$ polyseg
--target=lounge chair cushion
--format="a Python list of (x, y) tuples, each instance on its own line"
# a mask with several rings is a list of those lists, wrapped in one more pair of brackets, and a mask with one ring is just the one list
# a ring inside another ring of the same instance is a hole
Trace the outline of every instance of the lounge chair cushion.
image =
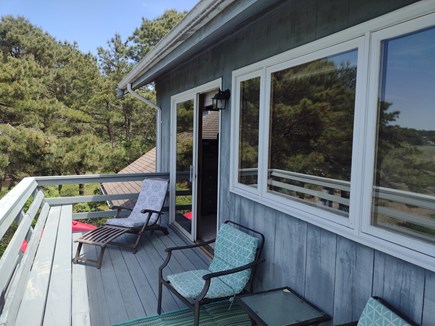
[[(252, 262), (255, 260), (256, 252), (258, 245), (258, 238), (252, 236), (235, 228), (228, 224), (223, 224), (218, 233), (215, 245), (214, 256), (213, 260), (209, 267), (210, 272), (215, 272), (222, 271), (242, 266)], [(243, 290), (250, 278), (251, 268), (243, 271), (219, 277), (220, 280), (233, 289), (233, 294), (238, 294)]]
[[(205, 283), (202, 276), (211, 272), (208, 270), (194, 270), (168, 276), (168, 279), (172, 286), (184, 297), (189, 299), (193, 299), (197, 297), (202, 290)], [(233, 289), (227, 285), (218, 278), (213, 278), (206, 296), (206, 298), (217, 298), (229, 296), (233, 295)]]
[(360, 326), (386, 325), (389, 326), (400, 326), (411, 325), (403, 319), (384, 305), (379, 301), (374, 298), (370, 298), (367, 303), (361, 315), (357, 325)]
[(145, 219), (122, 218), (117, 218), (115, 219), (109, 219), (106, 221), (106, 225), (107, 224), (115, 226), (119, 226), (129, 228), (140, 228), (145, 224)]
[[(155, 179), (145, 179), (144, 181), (136, 203), (130, 215), (126, 218), (117, 218), (109, 219), (105, 222), (107, 224), (131, 228), (138, 228), (143, 226), (146, 221), (148, 214), (141, 213), (142, 210), (147, 209), (158, 211), (160, 211), (163, 205), (165, 199), (168, 186), (167, 180)], [(152, 224), (158, 219), (158, 214), (152, 214), (148, 225)]]

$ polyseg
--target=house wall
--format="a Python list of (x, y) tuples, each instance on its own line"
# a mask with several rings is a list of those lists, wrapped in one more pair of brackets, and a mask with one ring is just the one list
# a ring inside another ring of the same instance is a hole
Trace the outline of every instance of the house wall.
[[(265, 254), (266, 262), (261, 268), (256, 285), (258, 290), (288, 285), (332, 316), (334, 324), (356, 320), (369, 296), (377, 295), (386, 299), (417, 322), (426, 325), (435, 325), (435, 273), (426, 270), (352, 241), (290, 216), (229, 192), (230, 166), (230, 132), (231, 107), (222, 112), (220, 164), (220, 220), (231, 219), (263, 232), (266, 237)], [(169, 156), (170, 96), (222, 77), (223, 89), (231, 88), (231, 71), (307, 43), (402, 7), (413, 2), (408, 0), (339, 0), (325, 1), (308, 0), (304, 1), (282, 1), (248, 25), (227, 37), (213, 48), (206, 49), (175, 70), (156, 81), (158, 104), (163, 108), (162, 169), (169, 171)]]

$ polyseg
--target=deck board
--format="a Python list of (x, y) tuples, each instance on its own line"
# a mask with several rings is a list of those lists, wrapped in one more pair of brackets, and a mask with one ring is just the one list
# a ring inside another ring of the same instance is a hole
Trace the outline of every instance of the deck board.
[[(82, 281), (86, 278), (86, 266), (79, 264), (73, 264), (72, 269), (72, 284), (74, 284), (73, 288), (72, 301), (72, 326), (87, 326), (91, 325), (89, 304), (88, 297), (88, 291), (87, 282)], [(73, 255), (77, 247), (77, 243), (73, 243)], [(77, 234), (73, 234), (73, 240), (75, 240), (81, 235)]]
[[(106, 261), (100, 270), (106, 302), (108, 307), (108, 313), (111, 323), (118, 323), (129, 319), (124, 302), (121, 291), (121, 284), (118, 283), (115, 272), (115, 266), (118, 270), (123, 263), (123, 261), (110, 260), (112, 251), (118, 249), (114, 247), (114, 249), (106, 252), (105, 255)], [(92, 307), (91, 312), (92, 314)]]
[[(173, 230), (169, 228), (169, 235), (164, 235), (159, 232), (145, 235), (141, 241), (140, 248), (136, 254), (128, 250), (119, 248), (115, 246), (108, 246), (104, 255), (102, 266), (99, 271), (93, 264), (79, 265), (86, 270), (82, 274), (87, 279), (79, 280), (75, 277), (73, 282), (85, 282), (88, 290), (90, 321), (91, 325), (109, 325), (150, 315), (156, 314), (157, 310), (158, 278), (158, 269), (166, 257), (165, 248), (189, 244), (185, 239)], [(168, 267), (168, 273), (178, 272), (182, 270), (203, 269), (208, 265), (209, 259), (201, 250), (187, 250), (176, 254)], [(185, 308), (184, 304), (164, 288), (162, 311), (167, 311)], [(82, 251), (88, 258), (96, 257), (98, 248), (84, 244)], [(131, 236), (127, 234), (120, 237), (125, 241), (132, 241)], [(73, 315), (81, 316), (80, 311), (75, 311), (73, 306)]]
[(155, 314), (157, 307), (156, 300), (150, 300), (155, 297), (152, 287), (145, 275), (137, 255), (133, 255), (130, 251), (126, 250), (120, 250), (123, 257), (132, 279), (141, 303), (146, 315), (150, 315)]
[(44, 230), (44, 237), (41, 239), (27, 284), (27, 290), (24, 294), (16, 320), (16, 324), (19, 325), (42, 324), (45, 309), (46, 300), (46, 296), (49, 286), (51, 270), (53, 259), (61, 210), (61, 207), (55, 207), (50, 210)]
[(126, 313), (127, 313), (128, 319), (135, 319), (145, 315), (145, 311), (143, 307), (141, 299), (138, 295), (138, 291), (135, 286), (133, 277), (131, 275), (129, 268), (126, 263), (120, 249), (115, 248), (109, 252), (112, 260), (112, 264), (116, 279), (119, 286)]
[(71, 234), (72, 209), (72, 205), (64, 205), (61, 209), (59, 225), (54, 257), (52, 264), (52, 268), (51, 273), (45, 313), (44, 318), (44, 326), (55, 325), (71, 325), (72, 292), (71, 277), (72, 270), (71, 257), (72, 233)]
[[(203, 251), (201, 249), (195, 248), (196, 249), (184, 250), (183, 252), (189, 259), (197, 268), (207, 268), (207, 267), (210, 263), (211, 259), (205, 255)], [(167, 246), (169, 247), (178, 246), (182, 246), (187, 244), (187, 242), (180, 236), (176, 234), (178, 236), (173, 236), (166, 238), (172, 242), (173, 243)], [(171, 232), (176, 233), (176, 230)]]
[[(86, 266), (86, 279), (82, 282), (86, 282), (88, 287), (89, 303), (91, 325), (110, 325), (110, 321), (108, 313), (109, 308), (107, 306), (102, 277), (101, 276), (100, 270), (92, 266)], [(96, 248), (91, 246), (83, 246), (82, 252), (90, 258), (96, 258)]]
[[(154, 234), (144, 238), (142, 242), (143, 246), (142, 252), (147, 254), (148, 258), (144, 260), (143, 266), (150, 277), (150, 282), (154, 290), (156, 297), (158, 292), (158, 268), (160, 267), (164, 260), (162, 257), (163, 253), (160, 253), (153, 243), (152, 238), (158, 236), (165, 236), (161, 235)], [(162, 307), (163, 311), (175, 310), (183, 307), (183, 304), (173, 296), (167, 288), (163, 288), (163, 296)], [(164, 271), (164, 275), (173, 274), (173, 268), (170, 263)]]
[[(206, 264), (200, 257), (197, 253), (191, 250), (185, 250), (181, 251), (174, 251), (174, 258), (176, 258), (178, 262), (184, 263), (184, 270), (199, 269), (197, 268), (203, 269), (208, 267), (208, 263)], [(183, 244), (179, 243), (175, 243), (173, 237), (160, 237), (159, 239), (165, 247), (174, 247)], [(203, 257), (204, 255), (201, 253)]]

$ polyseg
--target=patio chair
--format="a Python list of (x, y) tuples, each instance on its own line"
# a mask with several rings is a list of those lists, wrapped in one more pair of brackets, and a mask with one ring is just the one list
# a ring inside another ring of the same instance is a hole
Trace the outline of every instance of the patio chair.
[[(133, 209), (121, 206), (113, 206), (112, 209), (117, 209), (116, 218), (108, 219), (104, 225), (86, 233), (76, 240), (78, 243), (76, 254), (73, 263), (90, 261), (96, 263), (98, 270), (101, 266), (103, 257), (107, 244), (114, 245), (130, 249), (136, 254), (142, 235), (147, 231), (161, 231), (167, 236), (168, 232), (167, 228), (160, 225), (160, 220), (162, 213), (162, 209), (167, 195), (168, 185), (168, 180), (146, 178), (143, 182), (137, 201)], [(80, 257), (80, 252), (83, 244), (97, 245), (101, 247), (97, 260), (83, 257)], [(132, 243), (114, 241), (124, 233), (131, 233), (136, 235), (136, 240)], [(121, 210), (127, 210), (131, 211), (128, 217), (120, 217)]]
[[(227, 220), (221, 227), (215, 239), (199, 244), (176, 247), (166, 249), (167, 255), (166, 259), (159, 269), (159, 275), (158, 314), (161, 314), (162, 306), (162, 286), (164, 285), (194, 311), (194, 326), (199, 325), (200, 306), (207, 303), (232, 298), (243, 292), (252, 292), (256, 267), (265, 260), (260, 259), (264, 243), (264, 237), (261, 233)], [(203, 246), (215, 242), (214, 257), (208, 269), (188, 271), (167, 276), (167, 281), (163, 276), (163, 269), (168, 265), (173, 251), (193, 248)]]
[(415, 323), (387, 302), (381, 298), (374, 296), (369, 299), (366, 304), (364, 308), (358, 321), (343, 324), (340, 326), (350, 326), (354, 325), (363, 326), (380, 326), (384, 325), (407, 326), (415, 326), (419, 325)]

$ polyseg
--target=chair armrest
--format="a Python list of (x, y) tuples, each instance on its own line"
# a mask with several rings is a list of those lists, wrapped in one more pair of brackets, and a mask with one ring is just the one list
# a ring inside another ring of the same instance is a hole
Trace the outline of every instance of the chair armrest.
[(188, 245), (184, 246), (172, 247), (166, 248), (165, 251), (169, 253), (169, 252), (177, 250), (191, 249), (192, 248), (200, 247), (211, 244), (211, 243), (215, 242), (215, 239), (214, 239), (198, 244)]
[(142, 212), (141, 213), (150, 213), (163, 214), (161, 213), (163, 212), (149, 209), (144, 209), (140, 211)]
[(113, 206), (112, 205), (111, 209), (114, 210), (116, 209), (117, 211), (115, 217), (116, 218), (124, 218), (127, 216), (120, 216), (120, 212), (123, 210), (133, 211), (132, 210), (132, 209), (128, 207), (122, 206), (115, 206), (117, 205)]
[(250, 263), (232, 269), (216, 272), (203, 275), (202, 279), (207, 280), (216, 277), (227, 275), (235, 273), (251, 268), (264, 262), (266, 261), (263, 259), (259, 261), (256, 261)]
[(161, 279), (163, 276), (163, 272), (162, 274), (163, 269), (167, 266), (170, 260), (172, 255), (172, 251), (188, 249), (195, 248), (207, 245), (212, 243), (216, 240), (215, 239), (211, 239), (213, 240), (210, 240), (200, 244), (196, 244), (183, 246), (166, 248), (165, 251), (166, 253), (167, 251), (167, 256), (165, 260), (161, 266), (159, 268), (159, 273)]
[(132, 208), (127, 207), (123, 206), (111, 206), (111, 209), (115, 209), (120, 210), (125, 209), (131, 211), (132, 211)]
[(129, 207), (123, 206), (113, 206), (109, 208), (114, 209), (128, 209), (130, 211), (134, 210), (133, 209)]
[[(141, 232), (143, 232), (144, 231), (146, 227), (152, 227), (158, 224), (162, 214), (163, 214), (163, 211), (158, 211), (150, 209), (144, 209), (140, 211), (143, 214), (148, 214), (148, 218), (146, 222), (143, 226)], [(157, 214), (157, 218), (155, 221), (150, 224), (148, 224), (152, 215), (153, 214)]]
[(201, 277), (206, 281), (203, 287), (203, 288), (198, 296), (195, 300), (197, 301), (201, 301), (206, 295), (209, 289), (211, 283), (211, 279), (215, 277), (217, 277), (227, 275), (245, 270), (253, 267), (264, 262), (265, 260), (263, 259), (261, 260), (252, 262), (239, 267), (223, 271), (206, 274)]

